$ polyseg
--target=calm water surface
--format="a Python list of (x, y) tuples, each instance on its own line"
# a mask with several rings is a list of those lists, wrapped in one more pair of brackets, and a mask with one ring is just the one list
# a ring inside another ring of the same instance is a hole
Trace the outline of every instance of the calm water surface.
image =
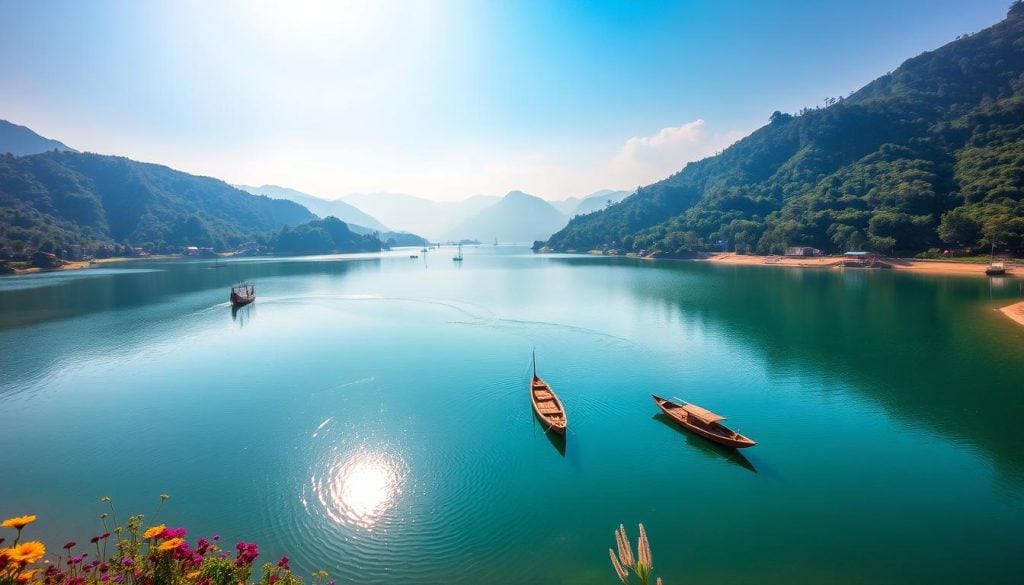
[[(381, 255), (232, 261), (220, 270), (203, 261), (131, 262), (93, 270), (0, 279), (0, 516), (39, 514), (32, 531), (52, 545), (97, 533), (100, 496), (113, 496), (120, 514), (151, 513), (161, 492), (172, 495), (160, 518), (199, 535), (258, 541), (265, 561), (287, 552), (303, 573), (324, 567), (342, 583), (614, 583), (607, 553), (618, 523), (647, 525), (656, 571), (670, 583), (1020, 583), (1024, 563), (1024, 330), (992, 309), (1024, 297), (1021, 281), (694, 263), (648, 263), (621, 258), (536, 256), (519, 247), (468, 248), (462, 266), (445, 249), (409, 259), (407, 251)], [(760, 444), (741, 455), (722, 450), (665, 422), (650, 399), (651, 392), (684, 398), (721, 413)], [(532, 416), (526, 391), (534, 346), (540, 371), (565, 401), (572, 431), (564, 443), (547, 438)], [(259, 300), (234, 313), (226, 301), (231, 282), (255, 281)]]

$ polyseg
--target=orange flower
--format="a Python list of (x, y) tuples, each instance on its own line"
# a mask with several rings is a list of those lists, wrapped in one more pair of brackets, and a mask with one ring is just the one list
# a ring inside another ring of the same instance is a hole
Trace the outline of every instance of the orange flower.
[(35, 521), (37, 517), (34, 515), (25, 515), (27, 516), (16, 517), (8, 519), (2, 522), (1, 526), (20, 530), (25, 526)]
[(194, 579), (200, 576), (201, 572), (199, 571), (192, 571), (186, 575), (186, 578), (190, 579)]
[(42, 558), (45, 554), (46, 549), (43, 543), (36, 541), (30, 541), (15, 546), (5, 551), (8, 559), (14, 562), (19, 563), (31, 564)]
[(16, 577), (19, 582), (27, 582), (34, 576), (38, 569), (34, 569), (22, 572)]
[(166, 527), (166, 526), (162, 524), (150, 528), (144, 532), (143, 536), (148, 539), (151, 538), (157, 538), (162, 534)]
[(158, 548), (161, 551), (170, 551), (179, 548), (184, 542), (184, 538), (172, 538), (160, 544)]

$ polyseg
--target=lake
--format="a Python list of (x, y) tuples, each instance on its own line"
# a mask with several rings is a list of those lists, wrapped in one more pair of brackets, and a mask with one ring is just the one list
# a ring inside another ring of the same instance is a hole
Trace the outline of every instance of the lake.
[[(122, 262), (94, 270), (0, 278), (0, 516), (39, 514), (29, 533), (56, 548), (67, 538), (82, 541), (99, 532), (100, 496), (112, 496), (118, 515), (153, 512), (163, 492), (170, 495), (159, 520), (189, 529), (191, 538), (216, 534), (260, 543), (262, 563), (287, 553), (301, 573), (325, 568), (340, 583), (616, 583), (607, 551), (621, 522), (636, 539), (638, 521), (648, 528), (655, 570), (667, 583), (1019, 583), (1024, 562), (1024, 329), (993, 309), (1024, 298), (1021, 281), (848, 270), (822, 270), (533, 254), (525, 247), (465, 247), (465, 262), (453, 263), (451, 249), (347, 256), (237, 259), (225, 262), (177, 260)], [(759, 445), (738, 453), (719, 448), (666, 422), (649, 396), (681, 397), (722, 414)], [(571, 431), (564, 442), (548, 437), (532, 415), (527, 390), (534, 347), (538, 370), (565, 402)], [(256, 284), (257, 302), (234, 312), (227, 302), (229, 286), (244, 279)]]

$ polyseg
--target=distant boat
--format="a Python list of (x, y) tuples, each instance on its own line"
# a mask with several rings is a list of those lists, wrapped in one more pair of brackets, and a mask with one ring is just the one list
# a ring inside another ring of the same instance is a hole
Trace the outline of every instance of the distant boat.
[(541, 378), (537, 376), (536, 371), (535, 354), (533, 364), (533, 374), (530, 391), (531, 402), (536, 415), (546, 427), (545, 431), (549, 430), (564, 436), (567, 426), (567, 417), (562, 403), (552, 390), (549, 384)]
[(993, 262), (986, 268), (985, 273), (990, 276), (1002, 276), (1007, 274), (1007, 270), (1003, 262)]
[(410, 255), (409, 258), (414, 259), (416, 259), (420, 257), (417, 255)]
[(493, 246), (498, 246), (499, 244), (498, 240), (496, 237), (493, 244)]
[(427, 253), (429, 251), (428, 248), (425, 247), (420, 250), (421, 253)]
[(236, 307), (248, 304), (255, 300), (255, 296), (254, 285), (250, 283), (241, 283), (232, 287), (230, 295), (230, 301), (232, 306)]
[(458, 247), (457, 255), (453, 257), (453, 261), (458, 262), (464, 261), (463, 260), (463, 256), (462, 251), (461, 244), (459, 244)]
[(756, 442), (720, 424), (725, 418), (698, 406), (682, 401), (676, 403), (652, 394), (653, 400), (664, 413), (680, 425), (696, 434), (722, 445), (735, 448), (744, 448), (754, 446)]

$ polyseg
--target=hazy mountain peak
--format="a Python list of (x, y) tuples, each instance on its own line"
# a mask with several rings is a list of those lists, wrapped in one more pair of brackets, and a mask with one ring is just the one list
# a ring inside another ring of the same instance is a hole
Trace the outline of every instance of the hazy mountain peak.
[(259, 187), (237, 185), (237, 187), (254, 194), (259, 194), (278, 199), (288, 200), (302, 205), (321, 218), (333, 216), (349, 224), (353, 225), (356, 230), (363, 228), (370, 231), (389, 231), (387, 227), (376, 218), (353, 205), (339, 200), (329, 200), (293, 189), (270, 184), (266, 184)]
[(0, 153), (10, 153), (16, 156), (21, 156), (41, 153), (55, 150), (73, 152), (79, 152), (59, 141), (43, 137), (29, 128), (0, 119)]

